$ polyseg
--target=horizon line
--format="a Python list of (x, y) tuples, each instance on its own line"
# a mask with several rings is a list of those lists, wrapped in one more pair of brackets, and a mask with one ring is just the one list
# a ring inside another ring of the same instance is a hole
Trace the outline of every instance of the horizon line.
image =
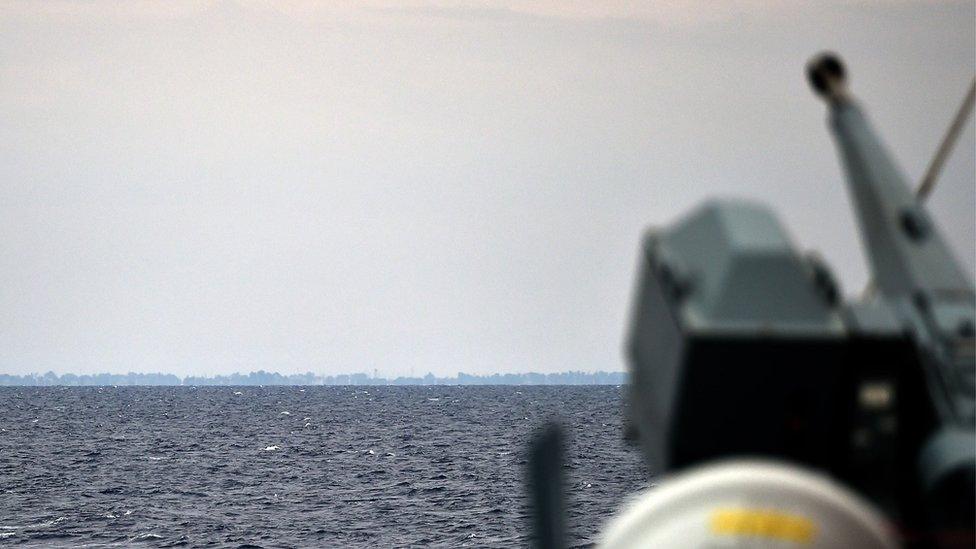
[(360, 372), (349, 374), (316, 374), (312, 372), (288, 374), (258, 370), (244, 374), (237, 372), (230, 374), (180, 376), (176, 374), (159, 372), (149, 373), (130, 372), (123, 374), (102, 373), (92, 374), (57, 374), (53, 372), (21, 374), (0, 374), (0, 386), (261, 386), (270, 385), (293, 386), (385, 386), (480, 385), (619, 385), (627, 383), (627, 373), (623, 371), (607, 371), (585, 372), (581, 371), (474, 374), (459, 372), (453, 376), (436, 376), (430, 372), (423, 376), (398, 376), (389, 378)]

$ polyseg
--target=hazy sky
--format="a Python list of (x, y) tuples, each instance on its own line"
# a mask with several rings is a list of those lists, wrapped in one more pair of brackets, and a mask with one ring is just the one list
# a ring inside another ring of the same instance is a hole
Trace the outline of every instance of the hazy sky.
[[(973, 2), (858, 1), (589, 1), (353, 2), (324, 8), (316, 2), (0, 0), (0, 373), (162, 371), (180, 374), (264, 370), (339, 373), (377, 370), (383, 375), (623, 369), (622, 343), (642, 228), (671, 221), (711, 195), (759, 198), (774, 207), (800, 247), (821, 250), (849, 294), (858, 293), (868, 278), (840, 169), (825, 123), (825, 107), (809, 93), (802, 71), (808, 56), (829, 47), (848, 61), (853, 89), (912, 181), (920, 177), (969, 84), (976, 63)], [(974, 130), (970, 122), (933, 198), (932, 209), (971, 273), (974, 268)]]

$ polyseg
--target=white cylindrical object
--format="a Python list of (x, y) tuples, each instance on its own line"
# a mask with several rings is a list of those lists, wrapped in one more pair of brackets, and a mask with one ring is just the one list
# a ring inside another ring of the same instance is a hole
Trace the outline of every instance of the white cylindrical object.
[(598, 547), (602, 549), (755, 547), (768, 548), (844, 548), (893, 549), (900, 546), (886, 519), (867, 502), (829, 478), (793, 465), (769, 461), (737, 460), (708, 465), (687, 471), (666, 480), (637, 499), (609, 524)]

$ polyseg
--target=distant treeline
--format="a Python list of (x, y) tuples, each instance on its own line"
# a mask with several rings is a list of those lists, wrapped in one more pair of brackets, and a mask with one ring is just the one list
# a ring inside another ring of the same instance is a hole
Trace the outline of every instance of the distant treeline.
[(54, 373), (17, 375), (0, 374), (0, 386), (225, 386), (248, 385), (617, 385), (626, 383), (626, 374), (622, 372), (568, 372), (544, 374), (540, 373), (473, 375), (460, 373), (455, 377), (437, 377), (430, 373), (422, 377), (405, 377), (387, 378), (372, 376), (362, 373), (324, 376), (311, 373), (285, 375), (261, 370), (247, 374), (220, 375), (209, 377), (190, 376), (182, 378), (172, 374), (152, 373), (104, 374), (85, 375), (65, 374), (60, 376)]

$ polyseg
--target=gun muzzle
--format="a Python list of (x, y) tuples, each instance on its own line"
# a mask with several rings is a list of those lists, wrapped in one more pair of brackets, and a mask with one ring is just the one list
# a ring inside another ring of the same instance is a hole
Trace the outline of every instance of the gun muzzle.
[(807, 76), (811, 86), (817, 95), (822, 97), (831, 104), (835, 104), (847, 101), (849, 97), (847, 90), (846, 70), (840, 58), (833, 53), (825, 52), (814, 57), (807, 65)]

